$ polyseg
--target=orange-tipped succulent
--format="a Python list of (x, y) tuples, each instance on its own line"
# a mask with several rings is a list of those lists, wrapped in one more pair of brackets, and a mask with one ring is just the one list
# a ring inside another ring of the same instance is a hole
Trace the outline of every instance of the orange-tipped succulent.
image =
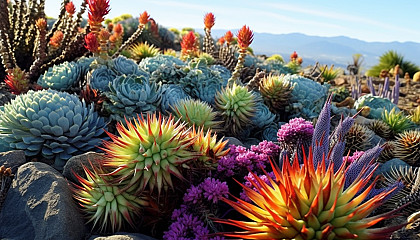
[(74, 173), (80, 184), (81, 185), (72, 184), (73, 195), (86, 214), (89, 222), (93, 222), (93, 227), (100, 225), (101, 232), (108, 231), (116, 232), (122, 228), (125, 222), (129, 224), (134, 228), (134, 219), (139, 216), (139, 211), (143, 206), (148, 206), (148, 202), (142, 198), (132, 195), (128, 192), (122, 191), (118, 185), (111, 183), (111, 178), (104, 173), (103, 170), (96, 167), (91, 163), (93, 171), (89, 170), (86, 166), (82, 166), (86, 175), (86, 179)]
[(210, 29), (214, 26), (215, 22), (215, 17), (213, 13), (207, 13), (204, 18), (204, 22), (205, 26), (206, 29)]
[(61, 45), (64, 35), (62, 31), (56, 31), (50, 39), (50, 42), (49, 43), (51, 47), (55, 48), (59, 48)]
[(182, 55), (192, 57), (196, 55), (198, 50), (197, 38), (193, 31), (191, 31), (189, 32), (183, 36), (181, 43), (181, 44), (182, 52), (181, 50)]
[(91, 31), (95, 33), (95, 34), (99, 33), (100, 28), (102, 23), (105, 19), (104, 17), (109, 13), (110, 9), (109, 0), (88, 0), (89, 9), (88, 16), (88, 22), (91, 28)]
[(251, 29), (245, 25), (238, 31), (237, 37), (238, 45), (241, 49), (247, 49), (251, 43), (252, 43), (254, 34), (253, 33)]
[(233, 39), (233, 33), (231, 31), (227, 31), (224, 36), (225, 42), (226, 40), (227, 45), (230, 45), (232, 43)]
[(92, 32), (85, 36), (85, 48), (89, 50), (90, 52), (95, 53), (93, 54), (99, 53), (99, 47), (100, 45), (96, 35)]
[(26, 75), (24, 71), (22, 71), (19, 67), (15, 67), (12, 72), (6, 76), (6, 79), (4, 80), (6, 84), (10, 89), (13, 94), (17, 95), (22, 93), (26, 93), (29, 89), (29, 81), (26, 77)]
[(175, 122), (172, 116), (163, 119), (159, 112), (159, 116), (148, 114), (145, 120), (143, 115), (137, 117), (133, 122), (126, 120), (126, 127), (119, 123), (117, 125), (117, 130), (120, 136), (116, 136), (110, 133), (108, 133), (113, 142), (104, 142), (104, 150), (107, 155), (106, 166), (115, 169), (110, 175), (115, 176), (119, 182), (126, 184), (128, 189), (138, 192), (142, 192), (148, 185), (151, 192), (156, 185), (160, 194), (162, 188), (173, 187), (172, 180), (172, 174), (180, 179), (184, 179), (180, 171), (183, 165), (194, 159), (200, 158), (200, 154), (191, 150), (191, 146), (195, 139), (188, 137), (188, 130), (179, 121)]
[(303, 240), (310, 239), (386, 239), (394, 231), (402, 226), (398, 226), (379, 228), (370, 228), (381, 221), (390, 218), (396, 211), (376, 216), (369, 216), (375, 209), (381, 205), (384, 198), (394, 190), (386, 190), (368, 199), (365, 199), (374, 187), (377, 178), (371, 183), (373, 171), (368, 172), (368, 168), (361, 169), (355, 181), (346, 188), (344, 187), (347, 170), (345, 160), (335, 174), (333, 163), (326, 167), (325, 160), (315, 167), (312, 160), (312, 150), (308, 156), (304, 156), (302, 167), (296, 158), (292, 166), (289, 161), (283, 161), (282, 170), (272, 164), (274, 179), (266, 173), (268, 183), (253, 173), (254, 180), (250, 180), (254, 190), (241, 184), (246, 194), (253, 203), (249, 203), (236, 198), (237, 201), (223, 199), (240, 213), (250, 219), (250, 221), (220, 220), (218, 222), (229, 224), (246, 230), (242, 232), (224, 233), (225, 236), (235, 237), (245, 239), (299, 239)]

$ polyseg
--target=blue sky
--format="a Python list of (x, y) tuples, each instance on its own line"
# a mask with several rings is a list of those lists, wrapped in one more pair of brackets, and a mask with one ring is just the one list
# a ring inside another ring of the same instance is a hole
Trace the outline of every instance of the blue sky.
[[(222, 0), (201, 1), (193, 0), (181, 1), (159, 0), (110, 0), (111, 12), (107, 17), (112, 18), (127, 13), (137, 16), (145, 10), (162, 26), (181, 28), (185, 27), (202, 28), (204, 14), (211, 11), (216, 17), (215, 29), (237, 29), (246, 24), (255, 32), (276, 33), (290, 33), (297, 32), (309, 35), (324, 36), (346, 36), (362, 40), (383, 42), (398, 41), (403, 42), (407, 41), (420, 42), (420, 25), (418, 19), (418, 11), (420, 7), (420, 1), (414, 0), (403, 0), (398, 3), (394, 2), (375, 0), (354, 0), (350, 1), (318, 0), (285, 1), (277, 0), (245, 0), (241, 1), (233, 0)], [(53, 0), (46, 0), (46, 12), (48, 16), (57, 17), (61, 1)], [(74, 0), (77, 10), (82, 0)]]

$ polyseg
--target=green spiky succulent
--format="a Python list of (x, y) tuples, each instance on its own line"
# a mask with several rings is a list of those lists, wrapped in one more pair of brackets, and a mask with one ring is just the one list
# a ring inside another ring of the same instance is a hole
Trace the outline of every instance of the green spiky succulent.
[(263, 78), (259, 86), (259, 90), (264, 100), (264, 102), (269, 108), (272, 112), (277, 113), (281, 112), (289, 103), (289, 99), (290, 99), (293, 88), (294, 87), (289, 80), (284, 78), (284, 75), (280, 76), (270, 75)]
[(379, 59), (379, 63), (367, 71), (366, 75), (369, 76), (379, 76), (381, 71), (384, 69), (389, 71), (389, 70), (393, 69), (396, 65), (399, 65), (403, 72), (403, 73), (408, 72), (412, 77), (418, 70), (419, 72), (419, 67), (418, 67), (413, 63), (404, 59), (404, 57), (396, 52), (397, 51), (390, 50), (381, 55)]
[(321, 77), (323, 82), (328, 82), (335, 79), (336, 78), (340, 75), (342, 74), (342, 69), (338, 68), (334, 69), (334, 65), (331, 65), (329, 69), (327, 65), (323, 66), (325, 67), (321, 67)]
[(389, 126), (393, 133), (395, 135), (409, 129), (413, 127), (413, 125), (409, 118), (407, 116), (406, 117), (402, 111), (398, 111), (394, 108), (390, 111), (389, 111), (385, 109), (382, 114), (382, 121), (386, 123)]
[(37, 83), (44, 88), (48, 88), (60, 91), (64, 91), (70, 89), (77, 84), (81, 76), (82, 71), (81, 67), (75, 62), (65, 62), (59, 65), (55, 65), (49, 68), (48, 71), (41, 75), (38, 80)]
[(231, 85), (233, 86), (229, 86), (224, 89), (216, 94), (215, 101), (216, 107), (223, 119), (224, 125), (224, 129), (229, 132), (235, 135), (239, 135), (241, 133), (242, 129), (250, 125), (252, 122), (250, 119), (254, 116), (256, 109), (256, 100), (254, 94), (247, 89), (246, 87), (235, 84)]
[(82, 208), (88, 219), (88, 223), (93, 221), (93, 228), (100, 224), (100, 232), (110, 231), (113, 232), (119, 231), (122, 227), (124, 222), (128, 223), (134, 228), (135, 224), (135, 220), (139, 215), (142, 207), (148, 206), (148, 202), (142, 197), (136, 196), (122, 190), (121, 187), (111, 181), (111, 177), (107, 176), (105, 171), (97, 168), (91, 163), (93, 171), (89, 170), (86, 166), (82, 166), (86, 175), (86, 179), (74, 173), (81, 186), (72, 183), (72, 190), (74, 194), (74, 197)]
[(185, 122), (191, 127), (193, 126), (198, 127), (202, 127), (206, 131), (209, 129), (218, 129), (220, 122), (216, 121), (217, 114), (212, 107), (208, 104), (200, 100), (188, 99), (182, 99), (177, 102), (174, 106), (171, 106), (174, 116), (176, 120), (180, 119)]
[(142, 75), (138, 76), (132, 75), (123, 75), (114, 79), (110, 85), (110, 91), (105, 93), (109, 100), (104, 106), (111, 114), (111, 119), (116, 120), (121, 120), (125, 117), (130, 118), (134, 117), (138, 114), (144, 112), (154, 112), (159, 108), (161, 100), (161, 90), (160, 85), (150, 81)]
[(413, 130), (405, 131), (397, 135), (395, 142), (395, 150), (394, 152), (396, 157), (408, 163), (409, 165), (419, 167), (420, 165), (420, 130), (417, 129)]
[(201, 156), (201, 154), (194, 151), (190, 148), (196, 139), (188, 137), (188, 130), (185, 126), (185, 123), (175, 122), (173, 116), (164, 119), (160, 114), (157, 116), (148, 114), (145, 120), (142, 115), (130, 121), (126, 120), (125, 124), (127, 127), (123, 126), (121, 122), (117, 124), (117, 130), (120, 136), (115, 136), (109, 132), (112, 142), (104, 142), (104, 150), (107, 156), (105, 166), (115, 169), (111, 174), (117, 181), (123, 183), (129, 191), (142, 192), (148, 185), (151, 192), (157, 186), (158, 192), (169, 187), (173, 187), (172, 178), (173, 175), (180, 179), (184, 179), (181, 173), (181, 169), (186, 166), (188, 162)]
[(160, 50), (153, 45), (154, 44), (151, 45), (146, 42), (144, 43), (138, 43), (133, 45), (129, 48), (130, 54), (131, 52), (131, 57), (138, 61), (140, 61), (145, 58), (150, 57), (154, 57), (158, 55), (160, 51)]
[(55, 159), (55, 167), (60, 170), (69, 158), (75, 155), (83, 153), (91, 150), (95, 150), (95, 146), (100, 144), (106, 123), (94, 110), (94, 105), (87, 106), (84, 101), (80, 101), (78, 97), (65, 92), (60, 92), (51, 90), (33, 91), (18, 96), (13, 100), (2, 108), (0, 112), (0, 137), (3, 141), (8, 143), (11, 148), (24, 150), (26, 156), (35, 156), (39, 154), (46, 158)]
[(420, 106), (417, 107), (411, 112), (410, 119), (412, 122), (418, 125), (420, 125)]

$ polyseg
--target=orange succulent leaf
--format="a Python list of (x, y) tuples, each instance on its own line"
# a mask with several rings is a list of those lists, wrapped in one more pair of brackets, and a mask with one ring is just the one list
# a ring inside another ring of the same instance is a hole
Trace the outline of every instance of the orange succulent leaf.
[(67, 3), (65, 7), (66, 11), (69, 15), (73, 15), (74, 14), (76, 10), (74, 5), (72, 1), (71, 1)]
[(224, 38), (229, 45), (233, 40), (233, 33), (231, 31), (227, 31), (224, 36)]
[(193, 52), (197, 51), (197, 38), (194, 33), (195, 32), (191, 31), (189, 32), (183, 36), (181, 43), (182, 53), (184, 54), (188, 54), (189, 52)]
[(100, 25), (104, 20), (104, 16), (108, 14), (110, 10), (109, 0), (88, 0), (89, 9), (88, 16), (88, 21), (90, 26)]
[(245, 49), (248, 48), (251, 43), (252, 43), (254, 34), (253, 33), (251, 29), (245, 25), (238, 31), (237, 37), (238, 45), (241, 49)]
[(218, 219), (216, 222), (232, 225), (241, 228), (244, 232), (222, 233), (223, 236), (238, 237), (245, 239), (358, 239), (386, 239), (394, 231), (403, 225), (381, 228), (370, 228), (377, 223), (394, 215), (396, 211), (389, 212), (381, 215), (366, 217), (381, 205), (386, 195), (391, 194), (395, 189), (385, 190), (369, 199), (365, 199), (374, 187), (376, 180), (371, 185), (372, 171), (367, 174), (369, 167), (361, 169), (354, 183), (344, 189), (346, 174), (349, 168), (344, 160), (338, 172), (334, 172), (334, 164), (325, 165), (325, 157), (318, 165), (314, 167), (312, 149), (310, 149), (308, 156), (304, 155), (302, 166), (296, 158), (291, 165), (289, 161), (283, 161), (282, 170), (271, 161), (274, 177), (272, 177), (263, 170), (269, 182), (263, 180), (256, 173), (250, 173), (254, 176), (249, 180), (252, 186), (247, 188), (244, 184), (240, 184), (251, 203), (246, 202), (234, 197), (236, 201), (222, 199), (240, 213), (250, 219), (250, 221), (226, 220)]
[(204, 18), (204, 22), (205, 26), (206, 29), (210, 29), (214, 26), (215, 22), (215, 17), (213, 13), (207, 13)]
[(113, 31), (116, 35), (117, 33), (117, 36), (121, 36), (122, 35), (124, 30), (122, 25), (123, 24), (119, 23), (117, 24), (113, 27)]
[(37, 28), (41, 30), (45, 30), (47, 26), (47, 23), (45, 19), (43, 18), (39, 18), (36, 22), (36, 24)]
[(93, 32), (92, 32), (85, 36), (85, 48), (89, 50), (90, 52), (94, 53), (98, 53), (99, 51), (99, 44), (98, 40), (96, 36)]
[(56, 31), (50, 39), (50, 40), (49, 44), (54, 47), (57, 48), (60, 46), (63, 39), (64, 35), (62, 31)]
[(145, 25), (149, 22), (150, 18), (150, 15), (146, 12), (148, 11), (144, 11), (140, 16), (139, 19), (139, 23), (143, 25)]

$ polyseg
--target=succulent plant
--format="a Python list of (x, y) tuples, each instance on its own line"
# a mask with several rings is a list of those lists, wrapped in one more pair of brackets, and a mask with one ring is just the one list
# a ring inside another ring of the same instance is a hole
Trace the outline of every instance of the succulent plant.
[(329, 86), (325, 84), (323, 86), (319, 83), (303, 77), (296, 75), (292, 75), (288, 74), (283, 77), (285, 81), (290, 81), (292, 85), (294, 85), (291, 96), (290, 100), (290, 104), (286, 109), (289, 113), (289, 118), (300, 117), (306, 119), (312, 119), (318, 117), (319, 114), (326, 100)]
[(184, 66), (187, 64), (181, 60), (180, 59), (173, 56), (167, 55), (163, 55), (159, 54), (158, 56), (143, 59), (139, 64), (139, 67), (143, 70), (151, 74), (157, 70), (158, 68), (176, 65), (180, 66)]
[(25, 72), (20, 69), (21, 68), (17, 67), (12, 70), (12, 72), (8, 74), (4, 80), (4, 81), (9, 88), (10, 88), (10, 92), (16, 95), (18, 95), (22, 93), (26, 93), (29, 89), (29, 81), (26, 76)]
[(334, 69), (334, 65), (332, 64), (329, 69), (327, 65), (326, 65), (320, 68), (321, 72), (321, 76), (322, 82), (328, 82), (335, 79), (336, 78), (340, 75), (342, 74), (343, 70), (339, 68)]
[(147, 75), (147, 73), (141, 70), (139, 66), (136, 62), (123, 56), (118, 56), (117, 58), (113, 59), (113, 67), (119, 74), (120, 75), (124, 74), (127, 75)]
[(395, 149), (394, 153), (396, 157), (406, 162), (410, 165), (412, 166), (419, 167), (420, 165), (420, 130), (416, 129), (414, 130), (404, 131), (396, 136), (395, 145)]
[(211, 65), (210, 68), (211, 70), (216, 71), (218, 72), (224, 81), (223, 82), (223, 86), (226, 86), (229, 78), (231, 77), (231, 71), (225, 67), (221, 65)]
[(131, 55), (131, 57), (138, 61), (140, 61), (145, 58), (150, 57), (154, 57), (158, 55), (160, 50), (153, 45), (151, 45), (146, 42), (144, 43), (138, 43), (133, 45), (129, 48)]
[(97, 59), (94, 57), (82, 57), (77, 60), (77, 63), (81, 69), (82, 75), (83, 76), (84, 76), (91, 70), (90, 65)]
[[(359, 169), (357, 176), (357, 181), (352, 182), (349, 186), (345, 186), (346, 174), (349, 170), (344, 161), (338, 167), (333, 164), (326, 165), (325, 158), (318, 166), (314, 164), (312, 152), (304, 158), (301, 167), (296, 160), (292, 165), (287, 161), (283, 161), (282, 170), (272, 164), (274, 178), (266, 173), (265, 175), (268, 179), (268, 184), (255, 173), (251, 173), (253, 177), (250, 181), (254, 189), (241, 184), (247, 197), (252, 201), (252, 204), (235, 197), (235, 201), (224, 198), (222, 200), (230, 205), (241, 214), (250, 219), (249, 221), (229, 220), (220, 220), (216, 222), (228, 224), (241, 228), (246, 231), (222, 233), (225, 236), (246, 239), (384, 239), (401, 226), (396, 226), (380, 228), (370, 228), (383, 219), (391, 218), (395, 213), (394, 211), (379, 215), (366, 217), (380, 206), (386, 195), (392, 193), (395, 189), (382, 191), (365, 202), (367, 195), (373, 190), (376, 180), (371, 184), (372, 172), (369, 173), (367, 168)], [(335, 166), (339, 168), (339, 173), (334, 171)]]
[(144, 112), (154, 112), (159, 108), (161, 100), (161, 89), (159, 85), (154, 82), (152, 82), (142, 75), (138, 76), (132, 75), (123, 75), (114, 79), (110, 85), (110, 91), (105, 93), (110, 101), (105, 104), (106, 109), (111, 112), (111, 119), (120, 120), (125, 117), (130, 118), (134, 117), (138, 114)]
[(245, 87), (234, 84), (232, 86), (228, 86), (216, 95), (215, 102), (217, 110), (219, 111), (224, 123), (224, 129), (229, 132), (233, 133), (235, 135), (239, 135), (242, 129), (248, 126), (252, 123), (250, 119), (254, 116), (256, 109), (256, 100), (254, 94)]
[(418, 125), (420, 125), (420, 106), (418, 106), (411, 112), (410, 119), (413, 123), (414, 123)]
[(395, 153), (396, 145), (395, 141), (388, 141), (383, 144), (383, 149), (378, 159), (378, 162), (386, 162), (394, 158), (395, 157)]
[(126, 120), (125, 124), (127, 127), (123, 126), (120, 121), (117, 125), (117, 130), (120, 136), (116, 136), (110, 133), (108, 133), (112, 141), (103, 143), (107, 158), (104, 165), (115, 170), (109, 174), (113, 176), (120, 182), (123, 182), (127, 188), (131, 189), (136, 192), (142, 192), (148, 185), (151, 192), (157, 186), (158, 192), (169, 186), (173, 188), (172, 175), (180, 179), (184, 179), (181, 170), (188, 162), (201, 156), (201, 154), (190, 149), (195, 139), (188, 137), (188, 133), (184, 123), (176, 122), (172, 116), (165, 118), (160, 115), (152, 114), (147, 114), (146, 120), (142, 115), (133, 119), (133, 122)]
[(86, 175), (86, 179), (74, 173), (80, 184), (80, 185), (72, 183), (72, 189), (74, 198), (77, 200), (83, 211), (88, 219), (88, 223), (93, 222), (93, 228), (100, 224), (100, 231), (103, 232), (109, 231), (116, 232), (121, 229), (125, 222), (130, 224), (134, 229), (136, 217), (138, 218), (142, 207), (148, 206), (148, 202), (142, 197), (136, 196), (122, 190), (121, 187), (111, 182), (111, 177), (107, 176), (105, 171), (96, 167), (91, 162), (92, 171), (84, 165), (83, 168)]
[(109, 90), (109, 85), (117, 76), (114, 71), (111, 70), (111, 69), (104, 65), (100, 65), (100, 66), (92, 70), (89, 74), (87, 78), (88, 80), (88, 84), (89, 84), (91, 88), (96, 89), (102, 92), (110, 91)]
[(386, 98), (383, 98), (378, 96), (374, 96), (371, 94), (367, 94), (358, 98), (354, 104), (354, 108), (357, 109), (361, 109), (366, 106), (370, 108), (370, 112), (368, 116), (370, 118), (377, 119), (381, 119), (382, 113), (383, 115), (384, 109), (391, 112), (391, 109), (396, 108), (398, 112), (399, 111), (398, 107), (390, 100)]
[(11, 148), (24, 150), (27, 156), (35, 156), (39, 154), (46, 158), (55, 159), (55, 167), (60, 170), (69, 158), (75, 155), (94, 150), (96, 146), (100, 144), (102, 135), (106, 126), (106, 122), (95, 112), (93, 105), (86, 106), (85, 102), (80, 100), (76, 95), (72, 95), (65, 92), (60, 92), (53, 90), (44, 90), (40, 91), (30, 91), (25, 94), (17, 96), (14, 100), (4, 106), (0, 114), (0, 138), (9, 144)]
[(389, 139), (393, 137), (392, 128), (391, 130), (390, 126), (381, 120), (375, 119), (367, 125), (368, 128), (374, 132), (379, 136), (385, 139)]
[(201, 126), (205, 132), (209, 129), (218, 129), (220, 122), (216, 121), (217, 114), (211, 106), (204, 102), (200, 100), (188, 99), (181, 99), (174, 104), (171, 108), (172, 108), (172, 112), (176, 120), (180, 120), (188, 124), (189, 127), (195, 126), (197, 128)]
[(291, 96), (292, 91), (294, 87), (288, 79), (284, 78), (284, 75), (280, 76), (268, 75), (262, 79), (259, 85), (259, 90), (264, 100), (264, 103), (269, 107), (272, 112), (277, 113), (281, 112), (289, 104), (289, 100)]
[(389, 126), (393, 133), (395, 135), (409, 129), (413, 127), (413, 124), (408, 117), (404, 115), (405, 114), (401, 111), (396, 111), (396, 108), (391, 109), (393, 110), (387, 111), (389, 110), (384, 110), (382, 116), (382, 121), (383, 121)]
[(225, 149), (225, 147), (228, 142), (227, 140), (223, 141), (223, 137), (217, 140), (217, 135), (211, 133), (213, 132), (209, 129), (204, 133), (203, 128), (200, 127), (196, 129), (194, 125), (191, 132), (190, 130), (189, 137), (195, 139), (192, 148), (195, 151), (201, 153), (201, 155), (198, 159), (199, 165), (206, 167), (214, 168), (217, 167), (218, 161), (229, 152), (229, 149)]
[(179, 79), (179, 84), (182, 85), (187, 93), (194, 98), (196, 98), (206, 102), (214, 106), (214, 99), (217, 92), (221, 90), (224, 81), (218, 72), (213, 71), (207, 66), (206, 62), (202, 60), (198, 60), (198, 62), (193, 62), (191, 61), (187, 68), (183, 70), (188, 72), (185, 77)]
[(74, 86), (76, 85), (81, 77), (81, 72), (82, 74), (81, 68), (77, 63), (73, 62), (65, 62), (59, 65), (55, 65), (49, 68), (48, 71), (41, 75), (38, 80), (37, 83), (44, 88), (49, 88), (60, 91), (70, 90)]
[(357, 151), (364, 151), (372, 147), (370, 142), (374, 134), (372, 131), (365, 126), (357, 123), (355, 123), (344, 136), (346, 144), (345, 149), (345, 153), (351, 152), (351, 154), (352, 154)]
[(269, 109), (262, 101), (258, 101), (256, 104), (256, 108), (254, 116), (251, 119), (252, 122), (254, 126), (260, 129), (264, 129), (264, 128), (272, 123), (276, 117), (276, 115), (272, 113)]
[(162, 89), (162, 93), (161, 108), (162, 112), (168, 112), (170, 111), (172, 106), (176, 106), (174, 105), (179, 101), (184, 99), (185, 100), (190, 98), (190, 96), (183, 90), (182, 86), (175, 84), (163, 84), (161, 88)]
[(340, 86), (342, 87), (334, 87), (329, 89), (329, 93), (333, 93), (333, 97), (332, 101), (335, 102), (341, 102), (345, 100), (346, 98), (350, 96), (350, 92), (349, 91), (345, 86)]

